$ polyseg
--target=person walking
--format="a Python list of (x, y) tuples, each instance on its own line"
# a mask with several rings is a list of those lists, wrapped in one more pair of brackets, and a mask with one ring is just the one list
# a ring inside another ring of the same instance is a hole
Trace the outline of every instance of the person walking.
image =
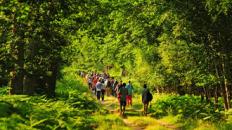
[(125, 115), (126, 103), (126, 97), (128, 93), (128, 90), (125, 88), (126, 84), (127, 83), (123, 83), (121, 88), (119, 88), (119, 92), (121, 96), (120, 99), (120, 114), (124, 116)]
[(102, 80), (101, 83), (102, 83), (101, 94), (102, 101), (104, 101), (104, 97), (106, 90), (106, 88), (104, 84), (104, 80)]
[(106, 80), (105, 78), (104, 86), (105, 84), (105, 88), (106, 92), (105, 90), (107, 96), (111, 95), (110, 94), (110, 79), (108, 77)]
[(117, 85), (115, 88), (115, 89), (119, 103), (120, 105), (120, 99), (121, 95), (120, 92), (120, 88), (123, 86), (122, 79)]
[(126, 86), (127, 91), (128, 89), (128, 94), (126, 98), (127, 103), (128, 107), (129, 105), (132, 106), (132, 95), (133, 87), (131, 83), (131, 82), (130, 80)]
[(89, 75), (88, 78), (88, 84), (90, 91), (92, 88), (92, 83), (93, 79), (92, 75)]
[(101, 83), (101, 79), (99, 78), (97, 83), (96, 86), (96, 95), (98, 100), (100, 100), (101, 93), (102, 87), (103, 89), (103, 84)]
[(117, 92), (116, 88), (118, 84), (118, 81), (116, 79), (113, 84), (112, 91), (112, 95), (115, 97), (117, 97)]
[(146, 116), (148, 112), (148, 107), (149, 103), (152, 99), (152, 95), (147, 87), (147, 86), (145, 83), (143, 87), (144, 87), (142, 94), (142, 100), (144, 107), (144, 115)]

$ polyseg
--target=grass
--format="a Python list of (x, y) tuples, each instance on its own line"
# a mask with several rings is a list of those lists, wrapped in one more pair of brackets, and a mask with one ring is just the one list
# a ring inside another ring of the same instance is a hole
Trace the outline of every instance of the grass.
[(126, 117), (122, 118), (119, 114), (119, 104), (117, 98), (108, 96), (104, 102), (98, 101), (96, 99), (91, 93), (86, 85), (82, 82), (83, 80), (76, 75), (72, 70), (67, 69), (63, 71), (64, 78), (57, 82), (57, 88), (56, 90), (57, 98), (49, 99), (44, 96), (8, 95), (7, 94), (9, 90), (8, 87), (0, 88), (0, 130), (13, 130), (17, 129), (30, 130), (36, 130), (40, 129), (47, 130), (70, 130), (74, 129), (79, 130), (106, 130), (110, 129), (114, 130), (126, 130), (135, 129), (158, 130), (178, 129), (189, 130), (228, 130), (232, 129), (232, 111), (230, 110), (226, 112), (219, 110), (215, 111), (210, 104), (201, 103), (198, 97), (186, 96), (180, 97), (176, 95), (166, 94), (155, 94), (153, 99), (149, 108), (149, 116), (143, 116), (143, 105), (141, 99), (141, 95), (139, 92), (133, 95), (133, 106), (126, 107)]
[(121, 118), (121, 117), (114, 114), (101, 115), (99, 114), (97, 115), (95, 115), (94, 118), (96, 121), (96, 123), (98, 127), (97, 126), (96, 130), (131, 130), (131, 128), (125, 125), (125, 124)]
[[(154, 130), (158, 129), (162, 130), (171, 129), (195, 130), (230, 130), (232, 127), (231, 123), (232, 121), (229, 120), (232, 116), (228, 116), (226, 123), (218, 114), (219, 113), (213, 114), (214, 111), (210, 110), (211, 108), (212, 107), (207, 104), (201, 103), (195, 104), (199, 101), (193, 101), (198, 99), (197, 97), (185, 96), (179, 98), (178, 96), (174, 95), (164, 94), (154, 95), (154, 99), (151, 104), (151, 108), (149, 108), (149, 115), (153, 117), (146, 117), (142, 116), (143, 106), (141, 102), (141, 95), (137, 94), (136, 93), (133, 97), (133, 106), (131, 107), (127, 107), (126, 109), (126, 113), (127, 117), (126, 122), (129, 124), (133, 124), (134, 126), (141, 127), (145, 127), (146, 130)], [(171, 101), (171, 105), (181, 105), (176, 107), (166, 106), (163, 108), (156, 107), (157, 103), (160, 103), (161, 100), (164, 104), (168, 105), (170, 101)], [(213, 119), (218, 119), (219, 122), (215, 122), (214, 120), (207, 120), (207, 118), (203, 118), (202, 117), (203, 114), (206, 114), (204, 117), (207, 117), (207, 114), (215, 115), (217, 117), (210, 117)], [(157, 116), (160, 118), (154, 118), (154, 114), (159, 113), (160, 110), (162, 112), (165, 107), (168, 107), (166, 113), (160, 116)], [(184, 116), (187, 114), (185, 113), (195, 114), (193, 117), (189, 116)], [(193, 113), (197, 110), (200, 110), (199, 113)], [(112, 101), (110, 106), (114, 106)], [(182, 104), (186, 102), (189, 102), (183, 105)], [(186, 104), (188, 105), (190, 106), (186, 106)], [(202, 112), (202, 115), (201, 114), (200, 112)]]
[[(158, 120), (152, 117), (148, 116), (143, 116), (143, 106), (141, 102), (141, 96), (137, 94), (136, 93), (133, 97), (133, 106), (128, 106), (126, 109), (126, 117), (123, 118), (123, 120), (125, 124), (119, 124), (113, 125), (116, 126), (115, 129), (117, 128), (122, 129), (119, 127), (126, 125), (133, 129), (141, 129), (152, 130), (165, 129), (163, 130), (170, 129), (162, 125), (161, 124)], [(118, 113), (119, 106), (117, 98), (113, 97), (106, 97), (106, 101), (104, 101), (103, 106), (107, 109), (113, 112), (113, 116), (114, 116), (112, 119), (116, 117), (118, 118), (119, 116), (119, 111)], [(104, 129), (108, 129), (108, 127), (104, 127)], [(101, 120), (100, 118), (97, 119)], [(120, 125), (118, 126), (116, 125)], [(124, 129), (126, 129), (125, 127)]]
[(129, 124), (133, 124), (135, 126), (142, 126), (140, 127), (150, 125), (154, 123), (156, 124), (157, 123), (155, 119), (150, 117), (146, 117), (136, 116), (127, 116), (129, 117), (125, 120), (127, 120)]
[(161, 124), (154, 124), (149, 126), (145, 129), (148, 130), (174, 130), (172, 128), (168, 128), (160, 125)]
[(47, 99), (41, 96), (33, 96), (33, 97), (22, 95), (16, 95), (12, 96), (2, 96), (0, 100), (1, 103), (0, 108), (5, 108), (6, 110), (0, 113), (8, 113), (0, 118), (0, 130), (17, 129), (42, 129), (46, 130), (55, 129), (91, 129), (91, 125), (84, 125), (90, 122), (94, 122), (93, 118), (83, 118), (87, 115), (92, 115), (90, 114), (96, 110), (92, 109), (87, 110), (82, 108), (77, 108), (71, 103), (64, 100), (57, 100)]
[(122, 119), (118, 116), (111, 115), (92, 95), (79, 77), (74, 73), (67, 70), (63, 71), (64, 78), (57, 82), (56, 94), (57, 98), (49, 99), (44, 96), (37, 96), (15, 95), (7, 95), (8, 88), (1, 88), (0, 91), (1, 96), (0, 101), (0, 129), (3, 130), (41, 130), (39, 129), (48, 130), (91, 130), (95, 129), (99, 130), (114, 129), (129, 130), (130, 128), (125, 125)]
[[(92, 96), (87, 91), (88, 89), (84, 86), (82, 82), (76, 78), (74, 73), (70, 73), (69, 75), (64, 76), (64, 78), (57, 83), (57, 90), (56, 88), (57, 98), (49, 99), (44, 96), (38, 96), (16, 95), (7, 95), (8, 88), (1, 88), (0, 93), (1, 93), (0, 104), (0, 130), (15, 130), (19, 129), (26, 130), (35, 130), (39, 129), (48, 130), (62, 129), (66, 130), (77, 129), (93, 129), (92, 125), (96, 122), (92, 115), (96, 111), (100, 111), (100, 106)], [(85, 117), (88, 116), (88, 118)]]
[[(47, 130), (54, 129), (89, 129), (104, 130), (109, 129), (128, 130), (136, 128), (143, 128), (147, 130), (163, 130), (180, 128), (184, 130), (208, 130), (206, 129), (215, 130), (217, 129), (222, 130), (229, 130), (232, 128), (231, 121), (231, 116), (229, 115), (226, 122), (222, 122), (216, 123), (199, 119), (183, 118), (183, 115), (179, 114), (175, 115), (169, 113), (158, 120), (153, 117), (147, 116), (148, 117), (142, 116), (142, 112), (143, 108), (140, 95), (134, 95), (133, 100), (133, 107), (126, 107), (126, 113), (127, 117), (123, 119), (119, 115), (118, 111), (119, 107), (118, 103), (117, 98), (113, 97), (107, 97), (104, 103), (96, 101), (95, 97), (92, 97), (91, 93), (84, 89), (84, 87), (80, 81), (74, 81), (77, 83), (73, 83), (65, 82), (65, 86), (70, 86), (65, 88), (58, 88), (57, 91), (59, 97), (52, 99), (48, 99), (43, 96), (41, 96), (11, 95), (13, 96), (3, 95), (0, 99), (0, 129), (4, 130), (13, 129), (19, 129), (30, 130), (43, 129)], [(158, 100), (165, 100), (165, 98), (160, 98), (159, 95), (156, 95), (150, 109), (150, 116), (154, 113), (159, 110), (154, 110), (155, 107), (153, 107)], [(61, 84), (65, 81), (60, 81), (59, 87), (65, 87)], [(79, 90), (76, 85), (83, 88)], [(166, 95), (160, 95), (163, 97)]]

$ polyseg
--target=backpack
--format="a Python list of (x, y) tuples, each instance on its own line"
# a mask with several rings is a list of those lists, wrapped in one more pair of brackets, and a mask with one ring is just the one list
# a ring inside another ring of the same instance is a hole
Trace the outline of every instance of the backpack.
[(151, 91), (148, 91), (147, 96), (149, 102), (152, 101), (153, 97), (151, 93), (149, 92)]

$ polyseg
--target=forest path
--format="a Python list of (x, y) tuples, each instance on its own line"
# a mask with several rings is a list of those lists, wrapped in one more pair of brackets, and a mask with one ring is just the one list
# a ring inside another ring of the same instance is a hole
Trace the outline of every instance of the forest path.
[(143, 116), (143, 107), (141, 103), (137, 101), (139, 101), (138, 96), (136, 100), (136, 97), (133, 106), (127, 106), (126, 109), (125, 116), (120, 116), (119, 105), (118, 99), (112, 96), (105, 96), (105, 101), (101, 102), (101, 103), (111, 114), (115, 114), (115, 116), (119, 116), (128, 127), (133, 130), (177, 130), (181, 129), (175, 124), (172, 124), (156, 119), (152, 117), (148, 114), (148, 116)]

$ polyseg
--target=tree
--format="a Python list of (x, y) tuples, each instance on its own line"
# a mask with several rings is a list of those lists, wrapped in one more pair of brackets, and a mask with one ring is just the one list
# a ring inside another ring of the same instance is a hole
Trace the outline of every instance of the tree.
[[(71, 35), (74, 30), (78, 29), (78, 24), (82, 22), (81, 19), (88, 15), (80, 16), (79, 14), (88, 12), (83, 5), (87, 4), (87, 7), (95, 3), (90, 3), (90, 1), (65, 1), (55, 0), (47, 2), (48, 1), (24, 1), (15, 0), (11, 1), (5, 1), (1, 2), (1, 22), (3, 26), (0, 27), (5, 30), (1, 30), (1, 37), (3, 37), (3, 43), (2, 47), (6, 46), (7, 48), (1, 50), (1, 55), (5, 56), (3, 60), (7, 67), (10, 76), (9, 80), (11, 89), (11, 94), (34, 94), (38, 89), (42, 89), (42, 93), (45, 93), (51, 97), (55, 95), (55, 90), (57, 75), (59, 72), (62, 61), (61, 53), (62, 49), (70, 43), (68, 39), (69, 35)], [(11, 59), (9, 61), (4, 59)]]

